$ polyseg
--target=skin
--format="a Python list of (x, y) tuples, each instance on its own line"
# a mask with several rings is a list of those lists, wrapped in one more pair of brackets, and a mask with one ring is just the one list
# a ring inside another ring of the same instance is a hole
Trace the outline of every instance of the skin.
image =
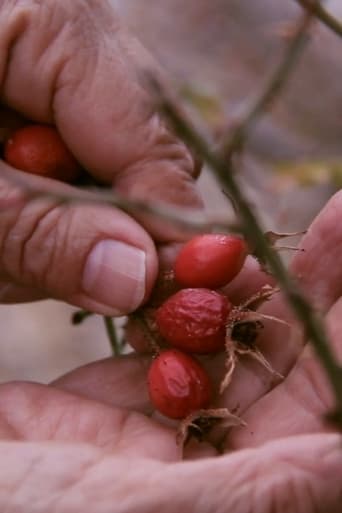
[[(91, 364), (67, 374), (48, 386), (22, 382), (0, 385), (0, 511), (34, 513), (50, 511), (111, 513), (141, 513), (195, 511), (199, 513), (246, 512), (280, 513), (321, 511), (327, 513), (340, 511), (342, 483), (341, 436), (323, 424), (322, 417), (334, 404), (324, 374), (280, 296), (275, 297), (261, 310), (289, 321), (291, 328), (267, 322), (259, 341), (261, 350), (285, 379), (277, 385), (259, 365), (246, 359), (240, 362), (228, 391), (216, 403), (236, 409), (249, 424), (219, 436), (224, 454), (219, 457), (215, 448), (218, 436), (204, 444), (191, 444), (183, 453), (175, 442), (175, 430), (151, 411), (146, 388), (146, 373), (151, 357), (138, 354)], [(195, 172), (192, 158), (185, 148), (168, 133), (156, 114), (145, 108), (149, 98), (136, 77), (136, 65), (149, 57), (120, 26), (114, 12), (104, 2), (0, 1), (0, 77), (8, 127), (25, 116), (38, 121), (55, 123), (72, 151), (93, 175), (127, 194), (150, 199), (160, 198), (196, 207), (201, 205), (189, 175)], [(81, 265), (94, 240), (103, 234), (145, 249), (148, 262), (146, 296), (153, 284), (159, 262), (152, 238), (161, 239), (160, 227), (142, 219), (140, 223), (121, 212), (105, 208), (57, 205), (53, 199), (38, 202), (23, 196), (14, 183), (20, 172), (11, 168), (13, 180), (0, 178), (0, 252), (1, 300), (15, 302), (41, 297), (55, 297), (84, 306), (95, 306), (80, 290)], [(342, 197), (341, 192), (332, 199), (312, 225), (301, 243), (304, 251), (295, 255), (291, 267), (306, 293), (326, 319), (332, 345), (338, 358), (342, 357), (341, 336), (341, 269), (340, 265)], [(250, 259), (242, 272), (226, 291), (238, 303), (269, 280)], [(222, 357), (204, 361), (214, 378), (222, 368)], [(38, 250), (50, 241), (53, 232), (52, 254)], [(45, 184), (52, 192), (61, 186), (48, 180)], [(0, 172), (10, 169), (2, 162)], [(164, 237), (174, 241), (175, 232)], [(103, 306), (97, 304), (97, 310), (104, 314)], [(33, 66), (31, 60), (38, 58), (38, 64)]]

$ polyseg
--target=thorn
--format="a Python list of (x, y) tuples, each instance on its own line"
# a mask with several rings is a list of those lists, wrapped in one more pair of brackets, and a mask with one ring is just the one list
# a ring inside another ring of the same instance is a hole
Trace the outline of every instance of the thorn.
[(282, 380), (284, 379), (284, 376), (282, 375), (273, 368), (270, 363), (261, 352), (261, 351), (256, 348), (257, 347), (251, 348), (245, 348), (241, 345), (239, 345), (236, 349), (237, 353), (243, 356), (249, 356), (254, 359), (273, 375), (277, 377)]
[(227, 339), (226, 342), (226, 362), (225, 360), (226, 373), (220, 385), (219, 393), (222, 394), (227, 388), (231, 382), (234, 371), (236, 366), (237, 360), (235, 349), (235, 342), (231, 339)]

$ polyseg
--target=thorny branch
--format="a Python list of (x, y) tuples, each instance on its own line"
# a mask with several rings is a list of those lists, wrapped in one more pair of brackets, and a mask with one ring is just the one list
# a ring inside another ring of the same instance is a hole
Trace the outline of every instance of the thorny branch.
[(117, 335), (116, 327), (112, 318), (108, 316), (103, 317), (107, 335), (109, 339), (113, 357), (114, 356), (120, 356), (121, 353), (120, 344), (118, 340)]
[(119, 194), (113, 190), (109, 191), (98, 189), (83, 189), (60, 184), (52, 190), (50, 185), (45, 183), (39, 178), (32, 175), (28, 176), (23, 172), (15, 172), (11, 169), (4, 167), (1, 171), (1, 177), (19, 188), (26, 194), (32, 197), (38, 197), (51, 198), (66, 203), (71, 203), (101, 204), (116, 207), (133, 216), (140, 215), (151, 216), (171, 222), (176, 226), (183, 230), (194, 231), (219, 230), (233, 232), (241, 232), (241, 228), (238, 224), (227, 222), (226, 217), (222, 216), (209, 217), (201, 211), (177, 206), (167, 205), (164, 203), (153, 203), (142, 200), (128, 198)]
[(299, 4), (310, 13), (318, 19), (337, 35), (342, 37), (342, 22), (335, 17), (326, 10), (322, 5), (322, 3), (317, 0), (296, 0), (298, 4)]
[(289, 45), (285, 53), (284, 57), (266, 85), (260, 96), (257, 97), (246, 110), (246, 114), (242, 118), (234, 127), (232, 132), (222, 144), (222, 153), (226, 158), (230, 158), (234, 151), (241, 148), (247, 136), (249, 131), (260, 116), (267, 110), (283, 88), (301, 53), (303, 48), (308, 40), (308, 29), (312, 20), (312, 15), (308, 11), (300, 20)]
[[(315, 312), (311, 305), (302, 294), (294, 277), (290, 276), (277, 252), (272, 248), (264, 234), (256, 215), (240, 188), (235, 178), (233, 154), (230, 159), (223, 158), (222, 153), (211, 149), (207, 142), (188, 122), (181, 112), (178, 105), (173, 102), (155, 79), (151, 77), (151, 85), (154, 90), (159, 101), (160, 110), (172, 125), (177, 133), (210, 167), (224, 188), (235, 201), (243, 228), (244, 233), (248, 241), (256, 250), (256, 254), (263, 263), (267, 263), (282, 289), (295, 314), (304, 327), (306, 337), (310, 340), (328, 376), (336, 401), (336, 411), (334, 417), (335, 422), (342, 426), (342, 372), (331, 350), (323, 321)], [(252, 114), (247, 116), (245, 121), (248, 125), (242, 125), (239, 129), (238, 136), (232, 135), (231, 141), (241, 140), (240, 136), (244, 137), (252, 119), (254, 120), (268, 103), (265, 99), (279, 91), (281, 86), (286, 79), (291, 66), (282, 67), (281, 77), (277, 72), (273, 78), (277, 84), (275, 88), (271, 83), (266, 91), (256, 103), (257, 107), (253, 109)], [(296, 37), (297, 44), (305, 39), (303, 32), (308, 28), (310, 16), (306, 15), (299, 26), (300, 30)], [(297, 52), (297, 46), (290, 45), (288, 53)], [(236, 147), (236, 142), (229, 145), (231, 153)], [(291, 62), (291, 58), (287, 57), (286, 62)]]

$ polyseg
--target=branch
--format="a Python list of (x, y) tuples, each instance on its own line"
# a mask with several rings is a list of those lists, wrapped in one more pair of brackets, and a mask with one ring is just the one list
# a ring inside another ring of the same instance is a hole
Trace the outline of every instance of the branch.
[(107, 336), (108, 336), (112, 352), (112, 355), (115, 357), (120, 356), (121, 353), (120, 344), (117, 337), (116, 327), (112, 318), (108, 316), (104, 316), (103, 318), (106, 330)]
[(243, 226), (245, 235), (250, 244), (256, 249), (256, 253), (263, 262), (267, 263), (282, 289), (295, 314), (304, 327), (306, 336), (311, 342), (327, 374), (336, 399), (337, 413), (335, 417), (342, 427), (342, 387), (341, 370), (336, 361), (330, 347), (323, 322), (315, 313), (313, 308), (301, 293), (295, 279), (289, 275), (281, 259), (275, 250), (273, 250), (264, 234), (255, 214), (240, 189), (236, 181), (232, 160), (226, 162), (222, 156), (211, 149), (204, 138), (197, 132), (191, 126), (179, 111), (178, 107), (169, 99), (156, 81), (152, 78), (152, 84), (160, 100), (160, 109), (182, 139), (195, 150), (198, 155), (209, 165), (223, 186), (232, 196), (238, 209)]
[(336, 34), (340, 37), (342, 37), (342, 22), (328, 12), (321, 4), (318, 0), (296, 0), (298, 4), (299, 4), (310, 13), (313, 15)]
[(32, 197), (47, 198), (58, 200), (64, 203), (91, 203), (107, 205), (119, 208), (132, 216), (143, 215), (148, 215), (171, 222), (183, 229), (187, 230), (191, 232), (196, 231), (200, 232), (213, 230), (213, 229), (232, 232), (241, 232), (241, 227), (235, 223), (228, 223), (224, 217), (208, 217), (204, 212), (179, 206), (174, 206), (161, 203), (157, 204), (136, 199), (130, 199), (119, 194), (114, 191), (107, 192), (100, 190), (94, 190), (74, 188), (64, 184), (54, 184), (54, 188), (51, 192), (51, 184), (42, 180), (35, 176), (22, 172), (16, 172), (9, 168), (1, 168), (1, 178), (5, 178), (10, 183), (18, 187), (26, 194)]
[(247, 112), (234, 128), (232, 133), (222, 145), (222, 153), (226, 158), (230, 158), (234, 151), (241, 147), (254, 123), (270, 106), (285, 84), (291, 71), (292, 71), (302, 50), (308, 39), (308, 29), (312, 19), (312, 15), (309, 11), (300, 20), (282, 61), (274, 72), (262, 93), (251, 104), (247, 109)]

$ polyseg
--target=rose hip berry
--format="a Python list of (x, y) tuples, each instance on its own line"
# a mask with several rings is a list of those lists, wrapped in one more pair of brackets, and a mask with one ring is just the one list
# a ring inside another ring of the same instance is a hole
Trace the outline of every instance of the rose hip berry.
[(208, 406), (211, 398), (212, 388), (210, 380), (206, 372), (200, 364), (192, 357), (177, 350), (166, 350), (159, 354), (152, 363), (148, 375), (148, 388), (151, 401), (155, 408), (164, 415), (173, 419), (181, 419), (187, 417), (190, 413)]
[(5, 144), (4, 153), (4, 158), (6, 162), (16, 168), (29, 173), (69, 182), (74, 182), (80, 173), (80, 166), (68, 149), (55, 128), (45, 125), (28, 125), (15, 131)]
[(224, 349), (225, 339), (225, 323), (232, 306), (228, 299), (221, 294), (211, 290), (198, 288), (200, 289), (183, 289), (170, 297), (157, 309), (156, 316), (156, 324), (161, 335), (173, 346), (183, 350), (182, 351), (202, 354), (215, 352)]
[(175, 276), (178, 283), (185, 287), (194, 287), (217, 288), (224, 286), (232, 280), (240, 271), (245, 261), (248, 251), (246, 242), (238, 236), (217, 234), (203, 234), (195, 237), (186, 243), (178, 255), (174, 266)]

